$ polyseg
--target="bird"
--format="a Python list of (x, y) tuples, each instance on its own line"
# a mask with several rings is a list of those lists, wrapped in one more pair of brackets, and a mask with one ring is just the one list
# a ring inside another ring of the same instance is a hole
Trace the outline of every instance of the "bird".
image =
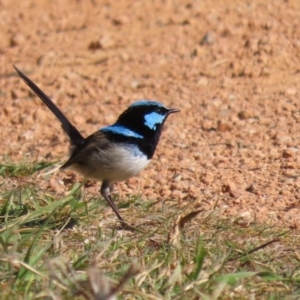
[(160, 138), (163, 126), (169, 115), (181, 111), (178, 109), (172, 109), (168, 108), (159, 102), (154, 100), (140, 100), (133, 103), (123, 112), (119, 116), (114, 124), (102, 128), (85, 138), (45, 93), (31, 80), (20, 70), (14, 64), (14, 67), (20, 77), (44, 103), (52, 112), (60, 122), (63, 130), (68, 135), (70, 144), (69, 151), (70, 157), (60, 168), (61, 170), (70, 169), (79, 173), (88, 179), (102, 182), (100, 189), (100, 193), (110, 206), (121, 223), (126, 224), (111, 196), (113, 189), (115, 183), (124, 181), (139, 174), (149, 163), (153, 157)]

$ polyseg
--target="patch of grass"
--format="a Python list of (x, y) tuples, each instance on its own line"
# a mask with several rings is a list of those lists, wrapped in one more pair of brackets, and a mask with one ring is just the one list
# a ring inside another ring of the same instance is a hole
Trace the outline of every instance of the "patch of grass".
[(0, 199), (0, 299), (112, 299), (117, 295), (118, 299), (247, 299), (298, 299), (300, 295), (300, 237), (298, 232), (265, 224), (247, 223), (242, 219), (221, 218), (217, 208), (210, 212), (202, 212), (200, 202), (190, 202), (184, 207), (178, 207), (177, 203), (168, 202), (163, 213), (160, 206), (138, 196), (132, 196), (127, 199), (116, 199), (124, 217), (132, 225), (137, 227), (137, 231), (118, 230), (114, 214), (100, 197), (87, 199), (78, 183), (73, 185), (66, 196), (50, 195), (40, 189), (38, 185), (28, 184), (8, 188), (3, 183)]
[(56, 163), (54, 162), (41, 162), (33, 164), (23, 163), (25, 164), (16, 164), (8, 162), (9, 163), (0, 163), (0, 176), (5, 177), (23, 177), (31, 175), (37, 172), (50, 167), (54, 165)]

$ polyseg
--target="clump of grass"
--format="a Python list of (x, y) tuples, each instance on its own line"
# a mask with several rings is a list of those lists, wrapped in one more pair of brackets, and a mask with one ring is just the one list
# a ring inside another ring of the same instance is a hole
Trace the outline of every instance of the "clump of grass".
[(73, 185), (67, 196), (50, 195), (33, 184), (11, 187), (4, 184), (0, 197), (0, 299), (115, 299), (194, 299), (248, 299), (252, 297), (258, 299), (298, 299), (300, 292), (299, 286), (300, 276), (299, 235), (290, 230), (265, 224), (246, 223), (241, 219), (221, 218), (217, 208), (211, 212), (203, 212), (198, 201), (189, 203), (184, 207), (180, 207), (176, 204), (167, 206), (164, 212), (156, 205), (139, 196), (132, 196), (128, 199), (121, 199), (118, 203), (126, 220), (139, 230), (130, 231), (118, 230), (114, 214), (100, 198), (86, 199), (79, 184)]
[(41, 162), (33, 164), (24, 163), (22, 164), (17, 164), (11, 163), (7, 162), (9, 163), (0, 163), (0, 176), (5, 177), (23, 177), (31, 175), (37, 172), (50, 167), (54, 165), (56, 163), (54, 162)]

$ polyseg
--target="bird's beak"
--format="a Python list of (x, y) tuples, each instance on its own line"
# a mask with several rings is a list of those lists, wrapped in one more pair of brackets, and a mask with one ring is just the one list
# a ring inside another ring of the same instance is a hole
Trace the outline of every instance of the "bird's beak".
[(180, 112), (180, 110), (178, 109), (169, 109), (168, 114), (168, 115), (174, 113)]

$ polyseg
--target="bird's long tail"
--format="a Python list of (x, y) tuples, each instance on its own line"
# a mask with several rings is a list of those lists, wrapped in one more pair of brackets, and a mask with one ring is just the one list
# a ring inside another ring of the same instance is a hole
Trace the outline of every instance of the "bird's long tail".
[(73, 126), (63, 113), (60, 110), (44, 92), (33, 82), (21, 71), (15, 66), (14, 67), (18, 74), (23, 80), (47, 106), (53, 113), (58, 119), (61, 123), (62, 127), (69, 137), (70, 138), (70, 142), (72, 146), (77, 146), (81, 145), (84, 141), (85, 140), (84, 138), (76, 128), (77, 127)]

